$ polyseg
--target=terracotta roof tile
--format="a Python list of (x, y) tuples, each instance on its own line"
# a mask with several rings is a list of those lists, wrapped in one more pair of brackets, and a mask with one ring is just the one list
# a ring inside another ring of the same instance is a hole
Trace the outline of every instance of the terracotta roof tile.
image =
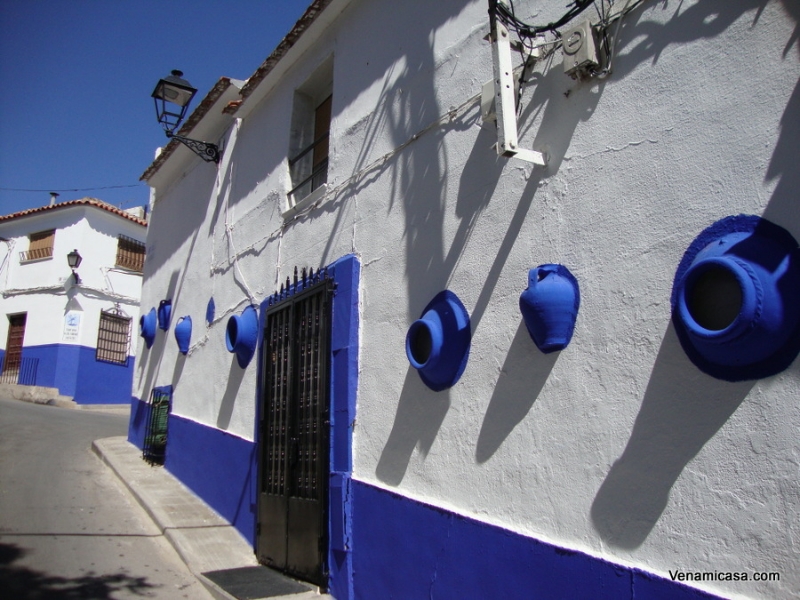
[(85, 198), (29, 209), (0, 217), (0, 222), (6, 222), (18, 218), (64, 208), (75, 206), (93, 206), (107, 211), (132, 221), (146, 227), (148, 222), (98, 199), (89, 197)]

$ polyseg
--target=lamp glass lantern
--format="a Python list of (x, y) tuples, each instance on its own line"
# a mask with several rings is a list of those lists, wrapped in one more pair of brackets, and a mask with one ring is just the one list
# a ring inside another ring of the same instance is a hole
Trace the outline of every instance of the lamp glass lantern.
[(80, 284), (81, 282), (80, 278), (77, 273), (76, 270), (80, 265), (82, 261), (82, 258), (76, 248), (72, 252), (68, 253), (67, 257), (68, 265), (71, 269), (75, 284)]
[(185, 116), (189, 104), (197, 91), (188, 81), (182, 78), (183, 74), (180, 70), (173, 70), (170, 75), (159, 80), (151, 96), (154, 100), (155, 108), (158, 120), (169, 136), (180, 124)]
[(82, 261), (82, 257), (76, 249), (67, 254), (67, 259), (69, 267), (74, 270), (79, 267)]

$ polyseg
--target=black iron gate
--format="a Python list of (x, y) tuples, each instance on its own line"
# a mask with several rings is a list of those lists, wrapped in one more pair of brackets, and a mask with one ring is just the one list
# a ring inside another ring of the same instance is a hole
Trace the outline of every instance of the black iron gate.
[(327, 586), (327, 483), (329, 475), (329, 355), (331, 282), (324, 273), (307, 276), (305, 272), (299, 282), (295, 270), (295, 285), (291, 288), (287, 280), (285, 299), (282, 291), (275, 304), (268, 308), (265, 321), (263, 363), (261, 388), (263, 401), (260, 426), (257, 555), (260, 562), (323, 587)]

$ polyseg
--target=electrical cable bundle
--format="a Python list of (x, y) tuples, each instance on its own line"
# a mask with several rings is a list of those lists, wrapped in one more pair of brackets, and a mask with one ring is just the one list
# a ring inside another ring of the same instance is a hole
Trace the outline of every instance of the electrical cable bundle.
[(541, 26), (529, 25), (516, 17), (513, 4), (513, 0), (508, 0), (510, 8), (503, 3), (497, 0), (491, 0), (490, 5), (490, 17), (495, 18), (504, 24), (508, 29), (516, 31), (517, 35), (521, 38), (533, 38), (547, 32), (552, 32), (558, 35), (557, 29), (569, 22), (589, 7), (594, 4), (595, 0), (575, 0), (568, 6), (569, 10), (560, 18), (556, 21)]

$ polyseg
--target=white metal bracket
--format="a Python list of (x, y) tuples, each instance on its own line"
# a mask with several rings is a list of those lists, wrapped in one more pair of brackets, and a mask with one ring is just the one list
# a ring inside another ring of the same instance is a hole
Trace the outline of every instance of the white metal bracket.
[(511, 54), (511, 47), (508, 29), (501, 23), (495, 20), (491, 36), (494, 79), (495, 107), (498, 139), (496, 147), (498, 155), (520, 159), (541, 166), (546, 166), (546, 160), (543, 153), (526, 149), (520, 149), (518, 145), (514, 75)]

